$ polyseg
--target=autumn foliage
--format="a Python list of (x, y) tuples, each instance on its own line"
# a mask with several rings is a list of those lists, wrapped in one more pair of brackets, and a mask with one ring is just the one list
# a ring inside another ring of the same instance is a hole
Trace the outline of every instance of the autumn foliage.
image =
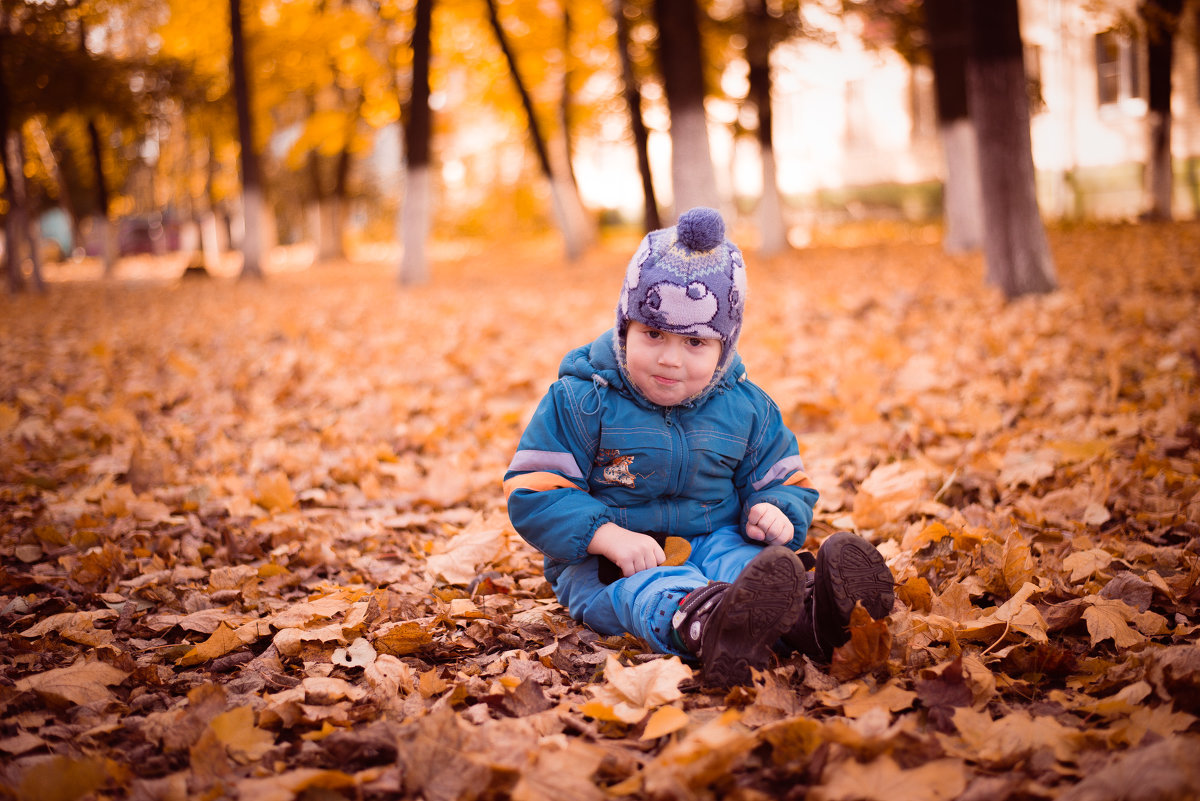
[(742, 351), (754, 378), (780, 402), (822, 495), (810, 547), (838, 528), (854, 528), (880, 546), (897, 580), (898, 602), (886, 621), (857, 617), (850, 640), (826, 666), (793, 657), (727, 693), (700, 688), (694, 668), (627, 638), (603, 638), (573, 623), (549, 593), (537, 556), (508, 527), (499, 482), (523, 424), (566, 350), (610, 326), (621, 273), (635, 241), (614, 242), (569, 269), (539, 246), (479, 247), (439, 266), (429, 287), (398, 290), (387, 266), (345, 264), (274, 275), (263, 285), (214, 280), (58, 283), (45, 298), (0, 299), (0, 791), (16, 799), (417, 798), (427, 799), (802, 798), (852, 801), (1185, 799), (1200, 796), (1200, 649), (1196, 634), (1200, 576), (1200, 226), (1183, 223), (1051, 232), (1062, 290), (1009, 303), (984, 286), (979, 257), (949, 257), (924, 240), (810, 248), (763, 263), (748, 247), (751, 287)]

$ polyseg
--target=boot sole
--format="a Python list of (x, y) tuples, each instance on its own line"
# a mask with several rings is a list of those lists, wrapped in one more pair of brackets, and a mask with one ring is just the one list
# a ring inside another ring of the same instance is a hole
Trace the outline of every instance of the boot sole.
[(814, 615), (819, 628), (822, 645), (829, 649), (842, 644), (850, 637), (847, 628), (855, 603), (860, 601), (874, 620), (890, 614), (894, 600), (894, 580), (882, 556), (874, 546), (859, 536), (844, 531), (833, 534), (822, 544), (817, 553)]
[(799, 558), (787, 548), (775, 545), (767, 547), (747, 565), (728, 589), (718, 608), (708, 622), (703, 647), (704, 659), (702, 678), (705, 684), (727, 687), (751, 682), (751, 669), (763, 669), (770, 661), (773, 645), (799, 618), (805, 607), (803, 588), (805, 568)]

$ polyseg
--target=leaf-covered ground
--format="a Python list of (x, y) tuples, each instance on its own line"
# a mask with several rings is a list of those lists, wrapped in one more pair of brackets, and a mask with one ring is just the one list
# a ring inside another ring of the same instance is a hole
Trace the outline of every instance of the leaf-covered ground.
[(48, 297), (0, 298), (0, 792), (21, 799), (386, 799), (802, 798), (895, 801), (1039, 799), (1185, 799), (1200, 796), (1200, 494), (1200, 223), (1052, 231), (1062, 291), (1005, 305), (983, 282), (979, 256), (954, 258), (918, 239), (845, 248), (819, 246), (751, 266), (750, 310), (741, 348), (754, 378), (777, 398), (823, 494), (809, 547), (837, 528), (855, 528), (881, 547), (898, 581), (898, 602), (887, 621), (862, 620), (830, 666), (791, 658), (729, 693), (701, 688), (689, 664), (651, 654), (634, 638), (603, 638), (574, 624), (550, 596), (536, 555), (508, 528), (499, 482), (525, 419), (551, 379), (563, 350), (607, 328), (632, 240), (611, 243), (574, 268), (561, 265), (555, 247), (480, 247), (439, 266), (432, 286), (400, 291), (385, 266), (344, 265), (278, 273), (263, 285), (210, 281), (57, 282)]

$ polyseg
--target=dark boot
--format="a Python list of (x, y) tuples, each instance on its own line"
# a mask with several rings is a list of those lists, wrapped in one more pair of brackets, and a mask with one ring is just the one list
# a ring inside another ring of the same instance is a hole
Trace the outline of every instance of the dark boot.
[(843, 530), (830, 536), (819, 548), (815, 561), (815, 569), (806, 575), (806, 606), (804, 616), (782, 637), (785, 644), (817, 661), (827, 662), (832, 658), (833, 650), (848, 641), (850, 616), (857, 602), (861, 603), (874, 620), (890, 614), (894, 598), (894, 579), (877, 549), (864, 538)]
[(672, 621), (674, 630), (686, 649), (701, 660), (703, 684), (724, 687), (749, 683), (752, 668), (763, 669), (769, 664), (775, 642), (804, 615), (804, 565), (793, 551), (781, 546), (768, 546), (748, 564), (733, 583), (714, 582), (694, 591), (684, 598)]

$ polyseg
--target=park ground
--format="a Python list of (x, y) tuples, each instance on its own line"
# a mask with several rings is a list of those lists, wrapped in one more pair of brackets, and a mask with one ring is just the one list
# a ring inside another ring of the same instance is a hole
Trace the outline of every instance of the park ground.
[(548, 592), (537, 556), (509, 527), (499, 482), (524, 423), (567, 349), (607, 329), (634, 239), (607, 240), (570, 266), (553, 243), (456, 243), (435, 248), (431, 283), (403, 289), (394, 282), (394, 253), (316, 267), (282, 253), (264, 282), (235, 281), (232, 268), (194, 281), (165, 261), (131, 261), (108, 283), (88, 264), (49, 265), (47, 294), (0, 297), (0, 794), (19, 799), (349, 798), (510, 799), (696, 798), (872, 800), (1183, 799), (1200, 796), (1200, 379), (1200, 223), (1058, 228), (1049, 233), (1061, 289), (1007, 303), (986, 284), (980, 255), (946, 256), (928, 231), (813, 246), (766, 260), (747, 249), (751, 285), (741, 351), (755, 380), (777, 400), (822, 494), (808, 548), (838, 529), (854, 529), (878, 545), (897, 579), (897, 604), (885, 621), (860, 620), (830, 665), (785, 656), (748, 686), (721, 691), (701, 686), (692, 665), (651, 653), (635, 638), (603, 638), (573, 623)]

